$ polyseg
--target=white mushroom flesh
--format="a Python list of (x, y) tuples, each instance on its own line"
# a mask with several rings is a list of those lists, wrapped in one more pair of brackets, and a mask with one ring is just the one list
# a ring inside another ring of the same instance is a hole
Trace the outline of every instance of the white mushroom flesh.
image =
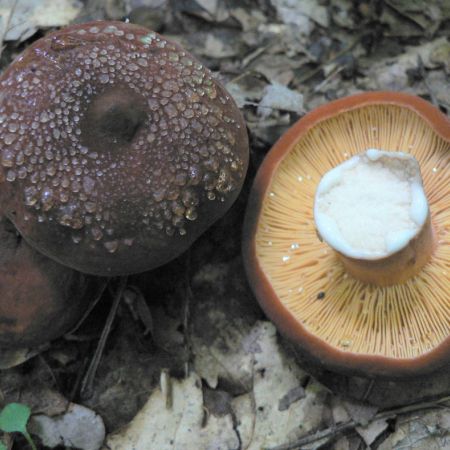
[(403, 249), (421, 230), (427, 219), (429, 209), (423, 186), (418, 161), (411, 155), (406, 153), (369, 149), (364, 152), (335, 167), (323, 176), (316, 190), (314, 210), (314, 216), (318, 233), (332, 248), (348, 257), (362, 259), (378, 259), (389, 256)]

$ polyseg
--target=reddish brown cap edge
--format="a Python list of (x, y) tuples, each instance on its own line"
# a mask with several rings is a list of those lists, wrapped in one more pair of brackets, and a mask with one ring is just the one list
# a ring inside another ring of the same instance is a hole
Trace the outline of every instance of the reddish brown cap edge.
[(249, 281), (255, 295), (266, 314), (277, 326), (280, 332), (300, 347), (311, 358), (327, 368), (349, 373), (374, 376), (401, 377), (421, 375), (446, 365), (450, 360), (450, 335), (437, 347), (419, 357), (400, 359), (389, 357), (359, 354), (341, 351), (320, 339), (305, 329), (281, 302), (258, 261), (255, 239), (258, 221), (265, 195), (277, 166), (292, 149), (303, 135), (315, 125), (337, 114), (360, 108), (368, 105), (385, 104), (397, 105), (414, 111), (420, 116), (445, 140), (450, 142), (450, 120), (434, 106), (419, 97), (402, 93), (386, 91), (380, 91), (357, 94), (336, 100), (315, 109), (296, 122), (274, 145), (260, 167), (254, 182), (247, 207), (243, 231), (243, 259)]

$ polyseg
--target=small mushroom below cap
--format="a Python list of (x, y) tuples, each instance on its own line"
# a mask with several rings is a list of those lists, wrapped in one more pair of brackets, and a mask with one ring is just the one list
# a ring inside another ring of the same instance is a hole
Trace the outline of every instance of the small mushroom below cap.
[(71, 26), (47, 35), (29, 46), (1, 76), (0, 123), (0, 205), (27, 241), (39, 251), (64, 265), (86, 273), (111, 276), (142, 272), (166, 263), (186, 250), (201, 233), (226, 212), (238, 195), (245, 177), (248, 161), (248, 140), (244, 121), (236, 105), (222, 86), (203, 65), (178, 45), (143, 27), (127, 23), (99, 21)]
[(15, 349), (25, 347), (35, 348), (66, 333), (79, 321), (103, 287), (104, 281), (99, 278), (82, 274), (63, 266), (40, 254), (27, 244), (16, 231), (11, 222), (4, 218), (0, 222), (0, 349)]

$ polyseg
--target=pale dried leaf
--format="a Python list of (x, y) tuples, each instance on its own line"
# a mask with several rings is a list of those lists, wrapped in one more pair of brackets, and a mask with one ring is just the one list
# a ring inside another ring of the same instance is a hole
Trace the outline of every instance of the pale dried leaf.
[(409, 47), (406, 52), (399, 56), (382, 60), (368, 69), (368, 81), (373, 84), (362, 83), (366, 86), (381, 90), (385, 89), (392, 90), (405, 90), (408, 86), (408, 70), (417, 68), (419, 56), (423, 62), (424, 67), (429, 68), (434, 68), (442, 63), (431, 59), (431, 56), (447, 42), (445, 38), (440, 38), (419, 46), (413, 47)]
[(255, 450), (291, 442), (320, 425), (325, 405), (325, 400), (327, 393), (319, 384), (312, 382), (305, 388), (304, 396), (300, 396), (285, 409), (279, 407), (282, 400), (288, 393), (298, 389), (305, 377), (305, 373), (298, 367), (294, 360), (285, 353), (278, 343), (274, 326), (268, 322), (260, 322), (255, 325), (253, 333), (260, 351), (254, 353), (254, 369), (253, 392), (237, 397), (231, 402), (238, 424), (237, 429), (241, 437), (242, 447), (251, 450)]
[(386, 3), (396, 10), (397, 12), (415, 23), (423, 29), (433, 33), (439, 26), (442, 21), (450, 18), (450, 6), (447, 1), (437, 0), (386, 0)]
[(234, 56), (238, 53), (239, 49), (235, 46), (233, 46), (229, 39), (222, 39), (219, 37), (212, 34), (207, 34), (206, 38), (204, 42), (204, 47), (197, 50), (197, 53), (206, 56), (217, 59), (230, 57)]
[(378, 448), (378, 450), (445, 450), (450, 449), (450, 410), (448, 407), (439, 410), (425, 411), (403, 419), (397, 426), (396, 431), (387, 438)]
[(255, 349), (249, 348), (248, 342), (252, 340), (252, 336), (248, 334), (250, 330), (243, 323), (241, 327), (237, 327), (235, 323), (230, 322), (224, 314), (220, 311), (213, 310), (208, 313), (214, 316), (214, 323), (223, 323), (221, 330), (221, 334), (215, 338), (213, 342), (206, 343), (197, 336), (192, 336), (192, 348), (194, 355), (194, 367), (197, 372), (208, 384), (212, 388), (216, 388), (218, 383), (219, 378), (226, 379), (228, 382), (242, 387), (242, 390), (249, 390), (251, 386), (252, 368), (252, 360)]
[(351, 399), (347, 399), (343, 401), (343, 403), (345, 408), (355, 423), (366, 426), (370, 420), (374, 418), (374, 417), (378, 411), (378, 408), (373, 406), (364, 404)]
[(341, 398), (333, 396), (331, 399), (331, 410), (332, 416), (334, 423), (339, 424), (344, 422), (348, 422), (351, 418), (350, 415), (345, 407)]
[(240, 7), (238, 7), (230, 10), (230, 15), (239, 22), (241, 26), (244, 31), (248, 31), (252, 29), (256, 29), (260, 24), (264, 23), (268, 20), (262, 13), (262, 12), (256, 9), (252, 9), (249, 11)]
[(27, 348), (13, 349), (0, 349), (0, 370), (4, 370), (9, 369), (24, 363), (25, 362), (48, 348), (48, 344), (44, 344), (44, 345), (38, 348), (32, 349)]
[(13, 8), (14, 0), (0, 0), (0, 35), (2, 35), (4, 41), (11, 41), (16, 40), (21, 41), (25, 40), (36, 32), (40, 28), (46, 28), (66, 25), (75, 19), (82, 9), (83, 5), (79, 0), (18, 0), (9, 21), (8, 30), (4, 30), (7, 25), (8, 18)]
[(363, 439), (367, 446), (369, 446), (386, 430), (388, 426), (388, 422), (384, 419), (380, 419), (369, 423), (366, 427), (357, 427), (356, 429), (358, 433)]
[(257, 111), (259, 116), (266, 118), (270, 115), (273, 109), (294, 112), (300, 115), (304, 112), (303, 99), (303, 95), (296, 91), (292, 90), (287, 87), (280, 84), (272, 84), (265, 88), (263, 97), (259, 104)]
[(227, 90), (233, 98), (239, 108), (243, 108), (247, 103), (247, 97), (245, 93), (241, 87), (238, 84), (234, 83), (228, 83), (226, 86)]
[(329, 26), (329, 18), (327, 9), (323, 6), (321, 6), (317, 0), (270, 0), (276, 10), (279, 18), (283, 23), (294, 25), (298, 27), (298, 31), (303, 34), (310, 34), (314, 26), (311, 22), (311, 20), (324, 27)]
[(239, 446), (238, 436), (234, 430), (231, 415), (219, 417), (211, 415), (205, 417), (205, 413), (200, 378), (193, 372), (189, 377), (183, 380), (172, 380), (171, 392), (172, 400), (172, 407), (167, 409), (165, 396), (160, 389), (155, 390), (143, 408), (128, 426), (107, 438), (107, 448), (113, 450), (147, 450), (151, 449), (166, 450), (203, 449), (226, 450), (237, 450)]
[(30, 420), (30, 431), (34, 434), (38, 435), (44, 445), (51, 448), (61, 445), (71, 448), (75, 448), (81, 450), (99, 450), (104, 441), (105, 435), (105, 428), (102, 418), (93, 411), (81, 405), (71, 403), (65, 413), (59, 416), (51, 417), (44, 415), (34, 415)]

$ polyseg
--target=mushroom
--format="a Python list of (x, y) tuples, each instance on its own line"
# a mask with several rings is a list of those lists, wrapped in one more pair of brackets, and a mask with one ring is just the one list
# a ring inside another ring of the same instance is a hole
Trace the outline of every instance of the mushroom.
[(182, 253), (216, 220), (223, 215), (237, 197), (244, 180), (248, 162), (248, 141), (243, 119), (236, 105), (222, 86), (203, 65), (178, 45), (143, 27), (125, 23), (99, 21), (70, 26), (43, 37), (27, 48), (1, 76), (0, 121), (0, 205), (26, 241), (40, 252), (64, 265), (86, 273), (109, 276), (142, 272), (160, 266)]
[[(264, 310), (293, 345), (300, 359), (328, 386), (351, 396), (384, 406), (406, 403), (450, 391), (450, 304), (448, 300), (450, 289), (450, 210), (447, 202), (450, 192), (450, 122), (440, 111), (418, 97), (392, 92), (375, 92), (355, 95), (332, 102), (316, 109), (297, 122), (275, 145), (262, 164), (255, 180), (246, 213), (243, 243), (244, 260), (251, 287)], [(380, 204), (383, 194), (388, 204), (377, 211), (378, 223), (373, 225), (374, 211)], [(423, 175), (424, 196), (416, 159)], [(375, 194), (380, 195), (376, 200), (369, 200)]]
[(24, 241), (7, 219), (3, 218), (0, 221), (0, 349), (16, 349), (24, 347), (37, 347), (66, 333), (80, 320), (103, 287), (104, 280), (97, 277), (85, 275), (65, 267), (38, 253)]

